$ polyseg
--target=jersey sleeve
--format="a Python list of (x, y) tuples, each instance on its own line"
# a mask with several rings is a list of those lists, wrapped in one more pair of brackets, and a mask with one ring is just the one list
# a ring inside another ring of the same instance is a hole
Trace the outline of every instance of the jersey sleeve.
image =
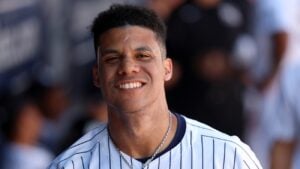
[(249, 146), (241, 142), (238, 137), (234, 137), (234, 139), (241, 143), (235, 147), (234, 154), (234, 167), (232, 168), (239, 169), (262, 169), (262, 167), (259, 161), (254, 153)]

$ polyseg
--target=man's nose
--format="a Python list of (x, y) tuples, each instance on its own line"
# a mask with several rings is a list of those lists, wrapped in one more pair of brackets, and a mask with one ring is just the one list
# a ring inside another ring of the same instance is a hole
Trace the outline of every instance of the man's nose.
[(140, 71), (140, 67), (137, 62), (138, 61), (133, 60), (135, 59), (133, 58), (124, 57), (121, 61), (121, 63), (119, 67), (118, 74), (122, 75), (127, 74), (136, 73)]

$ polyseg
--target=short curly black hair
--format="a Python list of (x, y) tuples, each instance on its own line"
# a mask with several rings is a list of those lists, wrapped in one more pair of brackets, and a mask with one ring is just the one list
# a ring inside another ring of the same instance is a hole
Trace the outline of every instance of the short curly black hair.
[(132, 25), (139, 26), (147, 28), (151, 30), (156, 34), (157, 38), (161, 43), (165, 49), (166, 31), (166, 26), (162, 20), (151, 10), (143, 7), (123, 4), (113, 4), (109, 9), (98, 14), (94, 21), (92, 25), (91, 31), (93, 35), (94, 42), (96, 54), (97, 56), (97, 48), (99, 45), (99, 39), (102, 34), (110, 29), (124, 26), (128, 25)]

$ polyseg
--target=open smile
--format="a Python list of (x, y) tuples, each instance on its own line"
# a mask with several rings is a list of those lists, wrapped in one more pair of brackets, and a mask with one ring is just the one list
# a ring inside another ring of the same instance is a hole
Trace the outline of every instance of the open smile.
[(145, 83), (134, 81), (136, 82), (130, 82), (122, 83), (116, 86), (120, 89), (126, 89), (124, 90), (132, 89), (141, 88)]

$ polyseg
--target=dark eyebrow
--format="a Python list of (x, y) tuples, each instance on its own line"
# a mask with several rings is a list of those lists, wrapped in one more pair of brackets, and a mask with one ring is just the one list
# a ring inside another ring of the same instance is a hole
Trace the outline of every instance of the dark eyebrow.
[(147, 46), (141, 46), (143, 47), (139, 47), (135, 49), (136, 51), (145, 52), (145, 51), (149, 52), (153, 52), (151, 48)]
[(117, 50), (113, 49), (105, 49), (102, 51), (100, 51), (101, 55), (104, 56), (108, 54), (118, 54), (119, 52)]
[[(100, 54), (101, 56), (105, 56), (109, 54), (119, 54), (120, 52), (114, 49), (104, 49), (103, 51), (99, 51), (101, 52)], [(139, 47), (135, 49), (136, 51), (143, 52), (153, 52), (151, 48), (147, 46), (141, 46), (143, 47)]]

